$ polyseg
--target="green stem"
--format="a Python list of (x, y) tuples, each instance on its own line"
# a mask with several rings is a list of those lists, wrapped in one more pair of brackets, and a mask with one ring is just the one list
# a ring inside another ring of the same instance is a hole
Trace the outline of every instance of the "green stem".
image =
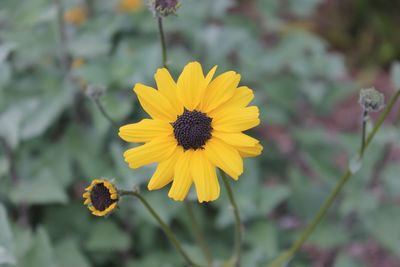
[(67, 47), (68, 43), (67, 33), (65, 23), (63, 18), (64, 14), (64, 9), (61, 0), (54, 0), (54, 3), (56, 7), (57, 22), (59, 37), (59, 44), (60, 62), (62, 70), (65, 76), (65, 78), (69, 77), (69, 62), (68, 51)]
[(361, 150), (360, 155), (361, 159), (363, 155), (364, 154), (366, 137), (366, 132), (368, 117), (368, 111), (366, 110), (364, 110), (362, 117), (362, 128), (361, 145)]
[(163, 67), (167, 68), (168, 70), (167, 61), (167, 52), (165, 38), (163, 27), (162, 17), (159, 17), (157, 18), (158, 22), (158, 27), (160, 39), (162, 55), (162, 61)]
[(228, 177), (226, 175), (223, 171), (220, 171), (222, 178), (224, 184), (228, 194), (229, 199), (233, 209), (235, 220), (235, 232), (234, 249), (233, 253), (232, 258), (236, 263), (236, 266), (239, 267), (240, 265), (241, 248), (242, 244), (242, 225), (241, 221), (238, 207), (235, 200), (233, 192), (229, 183)]
[(175, 247), (182, 256), (189, 266), (196, 267), (203, 267), (193, 262), (187, 253), (185, 252), (177, 238), (170, 227), (166, 224), (143, 196), (138, 192), (134, 191), (130, 191), (120, 190), (119, 192), (120, 196), (128, 195), (131, 196), (138, 198), (151, 214), (157, 221), (164, 232), (170, 241)]
[(213, 259), (209, 249), (206, 241), (204, 237), (206, 237), (205, 236), (201, 228), (197, 222), (196, 217), (193, 210), (192, 203), (186, 200), (185, 204), (186, 210), (188, 215), (192, 230), (193, 230), (194, 236), (206, 259), (209, 266), (212, 266)]
[[(353, 174), (349, 168), (348, 168), (341, 178), (328, 198), (324, 203), (314, 218), (304, 231), (291, 247), (291, 248), (284, 252), (273, 261), (268, 267), (279, 267), (283, 265), (289, 261), (302, 246), (309, 237), (313, 232), (317, 226), (321, 221), (333, 203), (343, 187), (352, 175)], [(389, 103), (383, 112), (378, 119), (371, 133), (367, 137), (364, 143), (364, 146), (360, 148), (359, 153), (360, 160), (379, 129), (393, 108), (394, 105), (400, 96), (400, 89), (391, 99)]]
[(96, 105), (101, 113), (110, 123), (112, 125), (116, 127), (117, 125), (117, 124), (110, 116), (107, 112), (104, 107), (101, 103), (99, 97), (93, 97), (93, 99)]

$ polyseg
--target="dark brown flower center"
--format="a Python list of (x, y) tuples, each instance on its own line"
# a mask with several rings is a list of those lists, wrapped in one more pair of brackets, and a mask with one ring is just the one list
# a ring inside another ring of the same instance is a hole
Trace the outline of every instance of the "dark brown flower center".
[(202, 149), (205, 144), (211, 137), (212, 128), (211, 125), (212, 119), (210, 118), (204, 113), (195, 110), (191, 111), (185, 110), (183, 114), (177, 117), (177, 120), (172, 124), (174, 129), (174, 135), (179, 145), (181, 145), (185, 150), (192, 149)]
[(99, 183), (94, 186), (90, 194), (91, 201), (93, 206), (99, 211), (103, 211), (106, 209), (115, 202), (117, 201), (112, 199), (111, 200), (111, 195), (108, 188), (104, 186), (104, 184), (103, 183)]

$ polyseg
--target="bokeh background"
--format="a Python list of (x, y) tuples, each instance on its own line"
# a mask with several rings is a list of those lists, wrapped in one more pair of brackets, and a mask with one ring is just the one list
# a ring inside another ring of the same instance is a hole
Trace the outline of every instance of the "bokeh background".
[[(26, 1), (0, 0), (0, 266), (37, 267), (177, 267), (185, 265), (147, 211), (135, 199), (123, 199), (119, 210), (107, 218), (95, 218), (82, 204), (82, 190), (93, 178), (104, 177), (113, 178), (120, 188), (130, 189), (134, 185), (141, 186), (145, 196), (175, 231), (193, 258), (205, 262), (195, 243), (184, 204), (172, 201), (167, 196), (167, 189), (147, 193), (145, 186), (155, 166), (131, 171), (124, 162), (121, 154), (128, 146), (117, 137), (118, 126), (141, 119), (145, 116), (130, 88), (137, 82), (154, 85), (153, 75), (162, 62), (155, 19), (141, 0), (32, 0)], [(260, 107), (262, 124), (250, 134), (261, 139), (265, 148), (261, 157), (245, 160), (245, 174), (233, 185), (245, 225), (243, 267), (263, 266), (291, 243), (316, 212), (360, 146), (360, 108), (357, 102), (359, 88), (375, 86), (389, 98), (400, 83), (400, 38), (400, 1), (334, 0), (182, 0), (178, 15), (165, 18), (170, 68), (176, 77), (187, 62), (198, 59), (207, 70), (218, 64), (220, 73), (232, 69), (242, 74), (242, 83), (254, 89), (256, 96), (254, 103)], [(398, 105), (368, 150), (362, 167), (351, 180), (326, 218), (290, 265), (296, 267), (400, 267), (400, 163)], [(197, 205), (194, 194), (189, 197), (214, 255), (220, 262), (229, 257), (233, 238), (233, 218), (226, 192), (222, 190), (220, 199), (210, 204)], [(117, 123), (117, 128), (110, 124), (99, 111), (97, 100)]]

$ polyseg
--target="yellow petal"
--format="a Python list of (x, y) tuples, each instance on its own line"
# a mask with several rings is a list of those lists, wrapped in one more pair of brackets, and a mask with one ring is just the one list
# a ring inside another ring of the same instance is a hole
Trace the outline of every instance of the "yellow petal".
[(104, 180), (102, 179), (96, 179), (92, 181), (92, 185), (96, 185), (104, 182)]
[(227, 101), (215, 109), (216, 110), (211, 113), (227, 109), (245, 107), (253, 100), (254, 96), (254, 95), (253, 91), (246, 86), (242, 86), (237, 88), (234, 92), (233, 96)]
[(216, 64), (207, 74), (205, 79), (206, 81), (207, 86), (211, 81), (215, 73), (218, 66)]
[(93, 188), (94, 184), (92, 182), (92, 184), (85, 188), (84, 190), (87, 191), (91, 191)]
[(178, 159), (183, 153), (183, 149), (181, 146), (177, 146), (171, 156), (166, 160), (159, 163), (155, 172), (151, 178), (148, 185), (148, 189), (150, 190), (154, 190), (159, 189), (163, 187), (172, 181), (174, 173), (175, 167), (175, 165)]
[(100, 217), (106, 215), (107, 212), (105, 211), (107, 210), (101, 211), (96, 210), (91, 213), (94, 215)]
[(107, 213), (111, 212), (111, 211), (117, 207), (117, 202), (115, 202), (109, 206), (105, 211)]
[(91, 203), (91, 199), (89, 198), (88, 198), (84, 201), (84, 205), (88, 205), (87, 204)]
[(153, 88), (152, 88), (139, 83), (135, 85), (133, 90), (137, 95), (140, 103), (144, 110), (154, 119), (158, 119), (167, 121), (172, 122), (176, 120), (177, 114), (171, 103), (159, 92)]
[(174, 177), (172, 185), (170, 190), (168, 194), (169, 197), (177, 201), (183, 201), (186, 197), (193, 182), (192, 178), (190, 174), (190, 167), (191, 157), (193, 153), (193, 150), (187, 150), (180, 156), (176, 163), (174, 173)]
[(183, 104), (185, 108), (191, 111), (195, 109), (199, 104), (204, 92), (206, 86), (206, 82), (201, 65), (197, 62), (192, 62), (187, 64), (183, 70), (178, 80), (177, 85), (177, 93), (178, 97)]
[(239, 132), (247, 130), (256, 126), (260, 124), (259, 115), (259, 109), (255, 105), (250, 107), (233, 109), (229, 109), (223, 110), (219, 112), (213, 117), (212, 124), (213, 129), (217, 131), (226, 132)]
[(220, 75), (209, 84), (205, 91), (204, 98), (202, 102), (202, 111), (209, 112), (218, 107), (218, 106), (232, 98), (236, 90), (240, 80), (240, 75), (239, 75), (232, 71), (224, 73)]
[(177, 145), (176, 140), (171, 136), (167, 136), (165, 137), (161, 137), (153, 140), (143, 145), (127, 150), (124, 154), (125, 161), (128, 163), (130, 168), (138, 168), (151, 163), (158, 162), (165, 160), (169, 157), (174, 150)]
[(179, 100), (177, 96), (177, 86), (175, 82), (166, 68), (160, 68), (162, 69), (158, 69), (154, 77), (156, 81), (157, 87), (159, 91), (162, 95), (168, 99), (175, 111), (178, 115), (183, 113), (183, 106), (181, 102)]
[(84, 192), (82, 196), (84, 197), (82, 198), (89, 198), (90, 196), (90, 192), (86, 192), (85, 193)]
[(235, 146), (235, 147), (239, 152), (242, 157), (254, 157), (260, 155), (263, 150), (263, 149), (262, 145), (258, 144), (254, 145), (256, 146), (249, 147), (245, 147)]
[(233, 146), (228, 145), (216, 137), (212, 137), (207, 143), (204, 150), (207, 157), (211, 163), (220, 168), (226, 173), (234, 179), (237, 180), (239, 176), (243, 171), (243, 162), (237, 150), (232, 147)]
[(137, 123), (125, 125), (120, 127), (118, 135), (124, 140), (128, 142), (148, 142), (157, 137), (169, 135), (173, 133), (173, 129), (170, 123), (160, 120), (144, 119)]
[(213, 130), (212, 135), (218, 138), (228, 144), (234, 146), (248, 147), (252, 147), (259, 143), (259, 141), (258, 140), (247, 135), (242, 133), (232, 133), (224, 132), (214, 131)]
[(213, 201), (219, 197), (220, 189), (216, 172), (215, 166), (210, 163), (205, 154), (204, 150), (197, 150), (193, 152), (193, 153), (190, 165), (191, 167), (191, 175), (195, 184), (198, 200), (200, 203), (204, 201)]

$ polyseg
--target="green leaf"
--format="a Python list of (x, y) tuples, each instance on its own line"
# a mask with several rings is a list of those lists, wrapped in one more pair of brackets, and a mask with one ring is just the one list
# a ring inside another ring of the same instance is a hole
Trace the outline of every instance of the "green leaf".
[(87, 33), (72, 41), (69, 47), (72, 54), (76, 57), (93, 57), (100, 56), (105, 54), (109, 51), (110, 47), (110, 43), (99, 35)]
[(400, 253), (400, 228), (396, 222), (400, 222), (400, 209), (396, 206), (385, 206), (377, 209), (366, 216), (363, 216), (362, 220), (365, 224), (368, 230), (373, 237), (380, 243), (385, 247), (393, 252), (394, 254), (399, 255)]
[(18, 146), (20, 139), (20, 127), (26, 115), (29, 114), (38, 107), (39, 103), (36, 98), (34, 98), (18, 103), (15, 103), (8, 109), (0, 115), (0, 137), (3, 137), (7, 143), (11, 148), (15, 148)]
[(130, 237), (128, 236), (111, 221), (99, 221), (94, 224), (92, 228), (89, 236), (87, 241), (85, 245), (88, 250), (93, 251), (121, 251), (126, 250), (130, 247), (131, 241)]
[(390, 197), (399, 197), (400, 195), (400, 190), (399, 192), (400, 184), (399, 174), (400, 172), (400, 167), (398, 163), (394, 162), (392, 163), (394, 164), (388, 164), (384, 170), (382, 172), (382, 182), (384, 189), (385, 194), (386, 194)]
[(43, 171), (37, 179), (20, 181), (17, 186), (13, 187), (10, 192), (10, 196), (11, 200), (15, 203), (45, 204), (52, 203), (66, 203), (68, 198), (62, 187), (54, 177), (49, 172)]
[(348, 235), (345, 230), (339, 224), (331, 222), (322, 222), (316, 229), (309, 239), (308, 243), (316, 245), (321, 248), (326, 249), (332, 249), (341, 245), (345, 244), (348, 240)]
[(90, 264), (87, 259), (79, 248), (79, 246), (76, 241), (75, 241), (71, 239), (67, 239), (60, 243), (55, 247), (55, 254), (57, 259), (58, 265), (58, 267), (90, 267)]
[(28, 266), (33, 267), (59, 267), (56, 263), (52, 246), (48, 235), (44, 228), (39, 227), (36, 233), (35, 238), (30, 249), (18, 263), (17, 266), (20, 267), (24, 267)]
[(392, 64), (391, 69), (391, 79), (393, 83), (397, 90), (400, 90), (400, 62), (396, 62)]
[(360, 263), (360, 262), (345, 254), (342, 253), (336, 258), (334, 267), (363, 267), (364, 265)]
[(0, 265), (3, 264), (16, 264), (16, 259), (12, 249), (13, 243), (13, 238), (6, 211), (5, 207), (0, 203), (0, 257)]
[(366, 214), (374, 210), (378, 207), (379, 203), (376, 195), (367, 193), (363, 190), (351, 190), (345, 197), (340, 206), (340, 211), (343, 215), (347, 215), (356, 212), (359, 214)]
[(260, 203), (260, 207), (259, 212), (263, 214), (268, 214), (279, 204), (286, 199), (287, 199), (290, 194), (290, 191), (288, 187), (282, 185), (278, 185), (276, 186), (269, 186), (262, 189), (260, 199), (261, 197)]
[(263, 258), (264, 260), (268, 259), (272, 259), (274, 257), (278, 254), (278, 242), (277, 231), (276, 227), (272, 224), (264, 221), (261, 221), (249, 226), (246, 230), (245, 241), (251, 244), (252, 250), (256, 250), (262, 252)]
[(34, 138), (43, 134), (50, 126), (57, 119), (67, 106), (71, 100), (72, 94), (72, 90), (63, 90), (62, 92), (54, 96), (53, 95), (42, 99), (40, 105), (33, 112), (26, 114), (20, 130), (22, 139), (27, 139)]

